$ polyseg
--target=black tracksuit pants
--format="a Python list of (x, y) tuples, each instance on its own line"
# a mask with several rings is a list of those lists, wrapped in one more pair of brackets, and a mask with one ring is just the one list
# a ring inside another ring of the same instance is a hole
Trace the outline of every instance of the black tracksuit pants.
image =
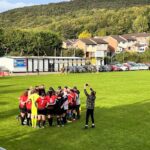
[(91, 116), (92, 124), (94, 124), (94, 109), (87, 109), (86, 114), (86, 125), (88, 125), (89, 119), (90, 115)]

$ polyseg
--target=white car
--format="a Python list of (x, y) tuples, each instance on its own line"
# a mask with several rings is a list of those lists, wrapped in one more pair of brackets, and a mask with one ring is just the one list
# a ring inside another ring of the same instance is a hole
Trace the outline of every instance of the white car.
[(117, 64), (116, 66), (121, 70), (123, 71), (127, 71), (128, 69), (128, 67), (121, 64)]
[(139, 66), (136, 64), (130, 64), (130, 70), (133, 71), (139, 70)]
[(139, 70), (148, 70), (150, 68), (148, 66), (144, 64), (138, 63), (137, 66), (138, 64)]

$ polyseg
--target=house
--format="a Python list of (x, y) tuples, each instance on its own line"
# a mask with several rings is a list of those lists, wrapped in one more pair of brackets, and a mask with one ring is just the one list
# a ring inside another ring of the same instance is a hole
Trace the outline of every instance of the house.
[(137, 42), (137, 40), (133, 37), (129, 35), (121, 35), (121, 39), (122, 37), (125, 41), (121, 46), (123, 47), (125, 51), (135, 51), (135, 46)]
[(125, 51), (130, 51), (135, 49), (136, 39), (132, 38), (134, 37), (128, 36), (124, 36), (126, 35), (121, 36), (117, 35), (111, 35), (113, 36), (109, 36), (107, 39), (107, 43), (108, 41), (110, 51), (112, 51), (114, 53), (119, 53)]
[(130, 36), (131, 36), (136, 39), (137, 43), (136, 44), (136, 51), (139, 52), (143, 52), (149, 48), (150, 44), (150, 33), (134, 33), (132, 34), (126, 34)]
[(78, 39), (75, 44), (75, 47), (83, 50), (85, 54), (85, 58), (89, 59), (90, 61), (91, 59), (92, 64), (99, 66), (104, 64), (104, 58), (107, 54), (108, 47), (108, 43), (102, 39), (100, 38), (87, 38), (85, 39)]
[(150, 35), (149, 33), (135, 33), (137, 34), (132, 34), (118, 35), (114, 35), (110, 36), (105, 40), (108, 42), (110, 51), (114, 53), (119, 53), (124, 51), (128, 51), (143, 52), (149, 47)]
[(77, 40), (75, 39), (69, 39), (65, 41), (63, 41), (62, 48), (67, 49), (71, 49), (75, 48), (74, 45), (75, 44)]

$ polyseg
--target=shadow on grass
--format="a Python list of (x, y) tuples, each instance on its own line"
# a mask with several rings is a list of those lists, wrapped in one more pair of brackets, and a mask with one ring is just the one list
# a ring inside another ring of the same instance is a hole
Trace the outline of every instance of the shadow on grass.
[(10, 76), (3, 76), (5, 77), (0, 77), (0, 80), (5, 80), (13, 78)]
[[(19, 113), (19, 108), (17, 109), (13, 109), (5, 111), (0, 112), (0, 121), (4, 120), (4, 121), (10, 117), (15, 116), (17, 116)], [(15, 119), (15, 118), (14, 117), (14, 119)]]
[(10, 84), (8, 85), (0, 85), (0, 89), (1, 88), (9, 87), (16, 86), (16, 84)]
[(0, 94), (10, 94), (14, 93), (23, 92), (24, 90), (24, 88), (18, 88), (20, 89), (16, 88), (18, 89), (13, 88), (15, 89), (6, 89), (8, 90), (4, 89), (0, 90)]
[[(0, 106), (8, 105), (9, 103), (4, 101), (0, 101)], [(1, 97), (0, 96), (0, 98), (1, 98)]]
[[(15, 131), (8, 136), (0, 137), (0, 145), (8, 149), (15, 149), (27, 150), (25, 149), (32, 150), (38, 150), (36, 149), (45, 150), (51, 149), (62, 150), (62, 149), (69, 150), (86, 150), (88, 149), (97, 150), (150, 150), (150, 144), (149, 140), (150, 136), (150, 101), (146, 100), (142, 102), (129, 105), (120, 106), (109, 108), (102, 108), (96, 107), (95, 112), (96, 128), (94, 129), (83, 130), (82, 128), (84, 125), (84, 118), (85, 112), (82, 116), (81, 120), (77, 122), (68, 125), (63, 128), (55, 128), (35, 129), (29, 131), (29, 128), (25, 127), (18, 127), (19, 132)], [(17, 110), (13, 110), (5, 113), (6, 117), (12, 113), (17, 112)]]

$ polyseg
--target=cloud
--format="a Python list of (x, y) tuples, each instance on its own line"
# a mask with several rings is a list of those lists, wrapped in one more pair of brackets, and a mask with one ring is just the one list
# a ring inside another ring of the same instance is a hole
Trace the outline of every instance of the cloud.
[(34, 5), (34, 3), (30, 3), (18, 2), (12, 3), (14, 2), (9, 2), (6, 0), (0, 0), (0, 12), (3, 12), (11, 9), (18, 8), (26, 6), (30, 6)]

